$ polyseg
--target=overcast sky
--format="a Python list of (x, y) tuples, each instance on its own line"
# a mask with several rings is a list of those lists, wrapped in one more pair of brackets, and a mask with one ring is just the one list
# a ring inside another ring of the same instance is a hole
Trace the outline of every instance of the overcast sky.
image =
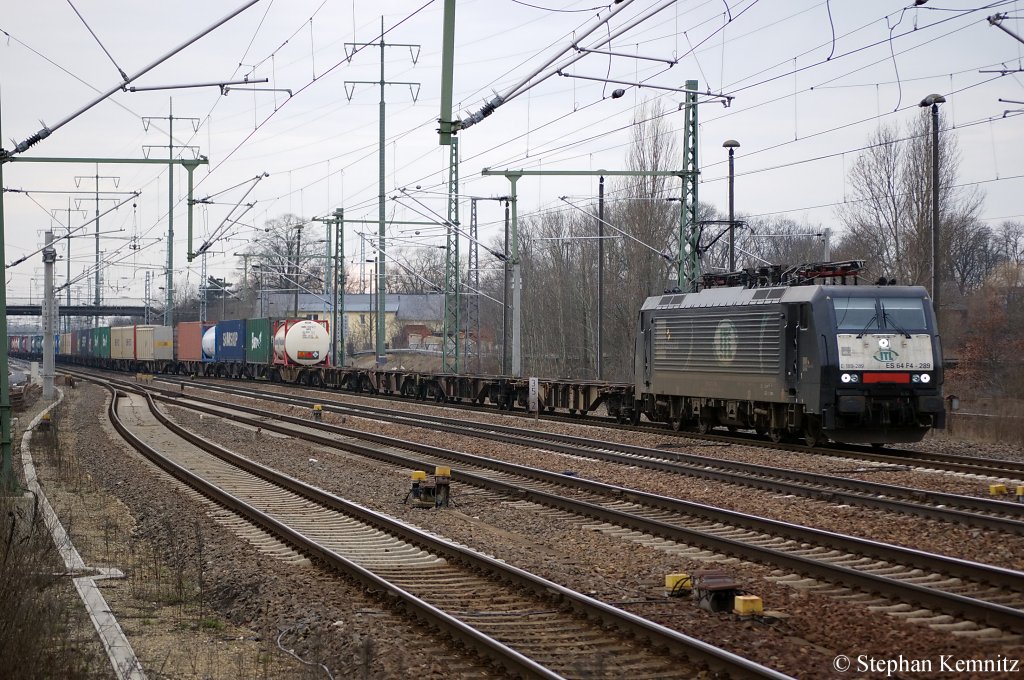
[[(1010, 13), (1003, 26), (1024, 37), (1024, 0), (991, 3), (930, 0), (922, 7), (881, 0), (680, 0), (611, 42), (610, 51), (649, 58), (589, 54), (566, 70), (578, 78), (552, 76), (460, 134), (462, 194), (487, 197), (509, 192), (505, 178), (480, 176), (482, 167), (554, 170), (622, 169), (636, 108), (649, 98), (661, 104), (681, 144), (682, 94), (668, 90), (697, 79), (700, 89), (733, 96), (730, 108), (705, 95), (700, 106), (700, 201), (727, 207), (725, 139), (738, 139), (736, 205), (739, 213), (784, 215), (814, 226), (838, 228), (836, 209), (850, 194), (845, 175), (879, 124), (905, 125), (920, 112), (918, 102), (931, 92), (945, 95), (944, 113), (955, 127), (961, 154), (960, 183), (975, 184), (984, 194), (983, 218), (993, 227), (1004, 219), (1024, 219), (1024, 118), (1003, 112), (1024, 107), (998, 99), (1024, 101), (1024, 44), (985, 20), (998, 12)], [(257, 204), (209, 248), (209, 273), (238, 280), (242, 252), (268, 221), (290, 212), (311, 219), (343, 206), (347, 218), (377, 219), (379, 87), (355, 82), (379, 80), (381, 49), (375, 46), (352, 53), (354, 44), (380, 41), (382, 15), (387, 43), (418, 44), (385, 48), (385, 77), (400, 83), (386, 87), (386, 184), (388, 220), (423, 220), (424, 208), (399, 193), (403, 187), (439, 214), (445, 212), (447, 148), (437, 145), (443, 1), (262, 0), (131, 84), (142, 87), (269, 79), (256, 87), (279, 91), (220, 91), (217, 87), (117, 93), (58, 129), (22, 156), (132, 158), (167, 155), (169, 108), (173, 105), (175, 145), (193, 147), (210, 161), (195, 172), (197, 199), (215, 195), (214, 204), (196, 209), (194, 249), (219, 226), (258, 174), (269, 173), (244, 200)], [(119, 83), (119, 69), (131, 76), (243, 5), (242, 0), (147, 2), (120, 0), (6, 2), (0, 18), (0, 138), (5, 149), (64, 119)], [(75, 228), (92, 219), (97, 173), (103, 212), (135, 190), (142, 196), (100, 219), (104, 257), (120, 263), (106, 268), (104, 298), (141, 300), (147, 267), (164, 285), (168, 201), (167, 166), (9, 163), (3, 166), (4, 188), (31, 192), (5, 194), (6, 263), (37, 249), (47, 228), (63, 234), (68, 221)], [(462, 117), (570, 47), (573, 34), (610, 10), (590, 0), (457, 0), (454, 100)], [(520, 215), (543, 210), (572, 210), (559, 196), (585, 200), (597, 194), (597, 178), (531, 177), (519, 181)], [(179, 282), (198, 282), (199, 262), (186, 263), (185, 172), (174, 171), (175, 268)], [(7, 271), (9, 301), (23, 302), (43, 288), (40, 256)], [(588, 45), (663, 1), (636, 0), (581, 44)], [(72, 279), (91, 265), (96, 245), (92, 237), (71, 240)], [(496, 201), (479, 202), (480, 233), (488, 241), (499, 231), (503, 212)], [(348, 260), (359, 261), (360, 232), (377, 232), (371, 223), (346, 229)], [(416, 244), (444, 243), (440, 231), (423, 230)], [(392, 224), (393, 246), (414, 235)], [(92, 287), (84, 280), (74, 288), (91, 301)], [(588, 78), (646, 83), (643, 89)], [(460, 219), (468, 225), (470, 204), (464, 202)], [(319, 226), (302, 238), (324, 238)], [(621, 86), (626, 96), (610, 97)]]

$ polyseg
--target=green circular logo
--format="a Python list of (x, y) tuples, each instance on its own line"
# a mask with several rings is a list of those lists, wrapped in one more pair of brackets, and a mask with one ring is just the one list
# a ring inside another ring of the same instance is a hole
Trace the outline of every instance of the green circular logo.
[(730, 320), (726, 319), (719, 322), (715, 332), (714, 341), (714, 349), (715, 355), (719, 363), (726, 364), (732, 363), (735, 357), (738, 343), (738, 333), (735, 324)]

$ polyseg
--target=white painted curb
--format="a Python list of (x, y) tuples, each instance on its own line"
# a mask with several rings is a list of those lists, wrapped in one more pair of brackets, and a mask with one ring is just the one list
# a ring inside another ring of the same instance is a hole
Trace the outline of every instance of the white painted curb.
[(120, 570), (100, 567), (94, 568), (87, 567), (71, 541), (39, 484), (29, 446), (31, 432), (48, 412), (64, 399), (64, 392), (58, 389), (59, 398), (33, 419), (23, 433), (21, 448), (21, 454), (27, 486), (35, 496), (53, 540), (64, 561), (66, 568), (73, 574), (85, 571), (99, 572), (98, 576), (73, 576), (73, 582), (87, 610), (119, 680), (146, 680), (140, 662), (97, 586), (95, 581), (107, 578), (124, 578)]

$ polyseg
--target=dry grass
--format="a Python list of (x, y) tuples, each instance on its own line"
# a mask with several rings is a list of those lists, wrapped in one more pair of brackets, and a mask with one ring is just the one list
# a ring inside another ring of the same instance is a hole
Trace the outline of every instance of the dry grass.
[(31, 499), (26, 502), (7, 496), (0, 496), (0, 516), (3, 520), (0, 541), (0, 628), (0, 676), (12, 680), (39, 678), (62, 678), (83, 679), (109, 676), (109, 665), (95, 641), (93, 629), (68, 576), (63, 573), (64, 567), (40, 514)]

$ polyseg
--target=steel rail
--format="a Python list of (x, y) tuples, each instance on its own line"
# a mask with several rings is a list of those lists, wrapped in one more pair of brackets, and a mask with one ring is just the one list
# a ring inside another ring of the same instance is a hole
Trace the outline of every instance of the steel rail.
[[(176, 434), (214, 455), (256, 476), (318, 503), (452, 559), (548, 598), (554, 596), (589, 618), (601, 620), (663, 648), (678, 650), (693, 661), (706, 664), (731, 676), (782, 679), (790, 677), (745, 658), (642, 618), (500, 561), (460, 547), (314, 487), (233, 453), (176, 425), (157, 409), (152, 395), (143, 389), (134, 388), (146, 396), (154, 415)], [(401, 600), (414, 614), (427, 620), (481, 654), (522, 677), (559, 678), (557, 674), (426, 602), (284, 525), (239, 499), (219, 489), (167, 459), (133, 435), (116, 415), (117, 388), (111, 386), (114, 397), (107, 412), (117, 431), (139, 451), (163, 470), (303, 552), (344, 573), (349, 574), (370, 588), (377, 588)]]
[[(182, 398), (161, 396), (161, 401), (335, 448), (344, 450), (405, 467), (429, 467), (434, 461), (412, 461), (407, 457), (308, 431), (299, 431), (280, 425), (277, 421), (347, 437), (358, 437), (387, 446), (398, 446), (421, 453), (458, 460), (541, 481), (579, 489), (745, 528), (784, 536), (800, 542), (817, 544), (874, 557), (888, 562), (928, 569), (1024, 593), (1024, 573), (1016, 571), (843, 535), (610, 485), (445, 450), (421, 444), (232, 404), (215, 403), (220, 407), (263, 416), (271, 420), (256, 420), (197, 404), (182, 403)], [(757, 546), (628, 514), (591, 503), (574, 500), (453, 469), (454, 480), (526, 498), (539, 503), (723, 553), (763, 562), (871, 592), (884, 594), (1006, 630), (1024, 631), (1024, 611), (1001, 605)]]
[[(990, 458), (957, 456), (952, 454), (926, 453), (904, 449), (888, 449), (888, 453), (870, 451), (861, 446), (833, 443), (829, 446), (810, 448), (804, 445), (782, 442), (776, 442), (754, 435), (701, 434), (694, 432), (674, 430), (654, 424), (635, 426), (622, 424), (612, 417), (593, 415), (563, 415), (556, 412), (537, 413), (539, 418), (553, 422), (587, 423), (614, 429), (676, 437), (698, 441), (707, 441), (817, 454), (822, 456), (850, 458), (901, 466), (916, 466), (948, 471), (989, 476), (1001, 479), (1017, 475), (1024, 479), (1024, 462)], [(513, 409), (496, 411), (496, 407), (454, 402), (439, 402), (437, 405), (485, 413), (526, 417), (535, 417), (525, 411)], [(351, 392), (356, 395), (399, 403), (408, 403), (411, 398), (394, 394)], [(173, 383), (184, 382), (162, 375), (161, 380)], [(204, 378), (202, 382), (206, 383), (211, 380), (239, 381), (234, 379)], [(330, 390), (344, 395), (344, 391)]]
[[(775, 492), (855, 505), (1015, 534), (1024, 536), (1024, 505), (996, 500), (854, 479), (735, 461), (724, 461), (696, 455), (534, 430), (524, 436), (519, 428), (488, 423), (471, 423), (446, 417), (421, 414), (412, 416), (377, 407), (350, 404), (301, 396), (259, 392), (260, 399), (281, 403), (319, 404), (336, 412), (364, 416), (368, 413), (397, 422), (418, 426), (428, 423), (435, 429), (526, 446), (544, 448), (572, 455), (582, 455), (618, 464), (624, 464), (721, 482), (733, 483)], [(218, 385), (213, 390), (251, 397), (254, 392)]]

